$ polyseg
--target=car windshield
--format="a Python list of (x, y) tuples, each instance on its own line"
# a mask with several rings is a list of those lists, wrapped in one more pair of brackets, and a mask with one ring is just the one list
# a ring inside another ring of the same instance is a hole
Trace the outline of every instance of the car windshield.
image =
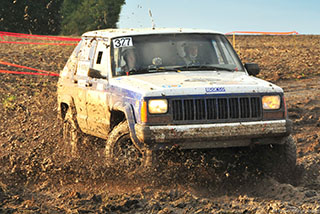
[(232, 72), (235, 71), (243, 71), (242, 65), (238, 57), (229, 42), (223, 35), (215, 34), (184, 34), (165, 34), (145, 35), (131, 36), (115, 38), (112, 40), (111, 55), (113, 76), (131, 75), (145, 73), (169, 71), (177, 72), (178, 71), (190, 71), (195, 72), (201, 70), (215, 70)]

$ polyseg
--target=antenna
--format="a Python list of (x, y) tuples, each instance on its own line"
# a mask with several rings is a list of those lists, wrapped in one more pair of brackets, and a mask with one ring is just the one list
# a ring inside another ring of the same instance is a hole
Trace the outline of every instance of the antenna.
[(154, 20), (152, 16), (151, 9), (149, 9), (149, 15), (151, 19), (152, 25), (152, 29), (155, 29), (155, 25)]

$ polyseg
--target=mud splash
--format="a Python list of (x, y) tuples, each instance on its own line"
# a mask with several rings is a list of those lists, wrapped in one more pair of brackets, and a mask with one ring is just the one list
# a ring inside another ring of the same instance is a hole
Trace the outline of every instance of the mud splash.
[[(181, 155), (181, 151), (172, 151), (168, 154), (162, 154), (162, 162), (160, 166), (135, 175), (119, 175), (116, 169), (107, 168), (99, 154), (99, 148), (103, 147), (103, 142), (93, 140), (94, 147), (86, 143), (82, 157), (72, 159), (61, 152), (61, 122), (57, 119), (56, 96), (57, 77), (38, 77), (1, 74), (0, 103), (0, 213), (25, 213), (29, 212), (48, 213), (284, 213), (320, 213), (320, 122), (319, 99), (320, 95), (319, 58), (320, 54), (315, 44), (319, 44), (320, 36), (237, 36), (237, 50), (244, 62), (258, 62), (262, 69), (261, 77), (273, 81), (284, 88), (287, 102), (289, 116), (294, 122), (293, 136), (298, 144), (298, 165), (295, 176), (289, 182), (280, 182), (274, 178), (265, 174), (254, 161), (248, 159), (248, 150), (218, 151), (213, 155), (206, 152), (188, 151)], [(50, 47), (9, 44), (2, 44), (0, 48), (0, 60), (46, 70), (57, 71), (61, 70), (72, 50), (71, 47)], [(0, 64), (1, 69), (7, 70), (12, 68)], [(255, 155), (249, 155), (253, 160)]]

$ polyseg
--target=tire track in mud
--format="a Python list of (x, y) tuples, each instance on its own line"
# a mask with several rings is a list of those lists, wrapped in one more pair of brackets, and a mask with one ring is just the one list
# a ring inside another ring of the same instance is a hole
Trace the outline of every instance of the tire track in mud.
[[(241, 58), (255, 60), (265, 68), (270, 67), (271, 71), (262, 71), (262, 76), (277, 83), (284, 88), (290, 117), (294, 123), (293, 135), (298, 144), (298, 165), (295, 177), (289, 182), (282, 183), (264, 173), (254, 164), (245, 158), (246, 151), (235, 151), (216, 157), (209, 154), (196, 154), (190, 153), (181, 157), (181, 151), (172, 151), (169, 156), (163, 155), (163, 165), (150, 171), (131, 176), (119, 176), (116, 169), (108, 169), (103, 162), (103, 158), (96, 155), (100, 152), (90, 147), (84, 147), (85, 154), (81, 158), (70, 159), (61, 152), (61, 122), (57, 119), (56, 96), (56, 77), (42, 78), (1, 74), (0, 98), (1, 102), (0, 109), (0, 213), (25, 212), (70, 213), (74, 212), (83, 213), (89, 212), (102, 213), (235, 213), (301, 212), (319, 213), (320, 193), (320, 149), (319, 74), (316, 68), (300, 64), (300, 68), (306, 75), (300, 78), (295, 65), (298, 61), (305, 61), (309, 64), (317, 65), (316, 51), (312, 48), (320, 37), (308, 36), (299, 37), (302, 45), (298, 42), (299, 51), (289, 49), (292, 41), (286, 41), (283, 37), (242, 37), (237, 39), (241, 47)], [(51, 49), (40, 47), (15, 46), (1, 45), (1, 60), (46, 70), (60, 71), (72, 50), (65, 47)], [(276, 68), (273, 60), (279, 51), (284, 61), (278, 61)], [(258, 48), (267, 45), (277, 47), (277, 50), (270, 48), (266, 52)], [(94, 142), (98, 148), (104, 142)]]
[[(305, 184), (293, 185), (279, 182), (270, 177), (264, 176), (250, 169), (243, 170), (246, 164), (240, 160), (226, 163), (215, 160), (216, 166), (222, 171), (212, 171), (204, 174), (204, 170), (212, 169), (211, 166), (206, 168), (202, 165), (192, 165), (187, 162), (175, 164), (170, 161), (165, 167), (170, 167), (162, 172), (143, 174), (132, 176), (120, 176), (107, 169), (101, 171), (110, 173), (97, 176), (97, 165), (93, 165), (85, 159), (76, 159), (60, 164), (55, 162), (53, 168), (45, 172), (39, 172), (36, 176), (43, 175), (46, 179), (41, 181), (37, 184), (32, 184), (26, 189), (19, 190), (18, 185), (12, 188), (19, 193), (24, 192), (21, 197), (9, 192), (6, 201), (13, 204), (21, 204), (14, 209), (37, 209), (40, 202), (47, 205), (47, 209), (58, 211), (57, 207), (61, 206), (62, 211), (75, 210), (83, 212), (97, 210), (104, 212), (144, 213), (145, 211), (156, 213), (161, 211), (177, 213), (182, 212), (218, 212), (228, 211), (237, 212), (265, 210), (267, 204), (274, 200), (268, 209), (285, 211), (300, 210), (302, 205), (309, 209), (318, 196), (319, 189), (308, 188)], [(307, 168), (300, 170), (307, 176), (314, 176), (315, 171), (319, 171), (319, 163), (310, 162)], [(26, 204), (31, 196), (37, 200), (28, 208)], [(47, 196), (44, 201), (39, 198), (43, 195)], [(312, 209), (319, 209), (315, 205)], [(303, 178), (309, 181), (310, 177)], [(36, 194), (30, 192), (36, 190)]]

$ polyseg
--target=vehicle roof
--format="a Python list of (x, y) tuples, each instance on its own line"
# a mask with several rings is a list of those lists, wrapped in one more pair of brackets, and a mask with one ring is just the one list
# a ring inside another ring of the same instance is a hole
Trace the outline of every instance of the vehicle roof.
[(98, 37), (111, 38), (125, 36), (143, 35), (154, 34), (161, 34), (182, 33), (206, 33), (223, 34), (221, 33), (216, 31), (201, 29), (180, 28), (130, 28), (128, 29), (108, 29), (92, 31), (87, 32), (82, 35), (82, 37)]

